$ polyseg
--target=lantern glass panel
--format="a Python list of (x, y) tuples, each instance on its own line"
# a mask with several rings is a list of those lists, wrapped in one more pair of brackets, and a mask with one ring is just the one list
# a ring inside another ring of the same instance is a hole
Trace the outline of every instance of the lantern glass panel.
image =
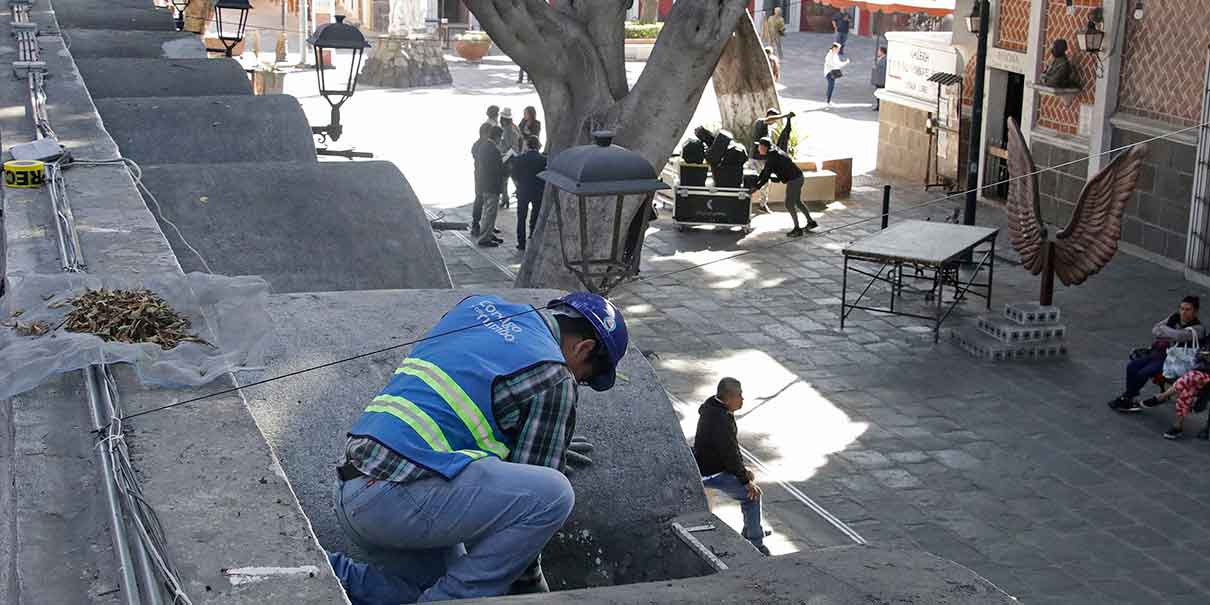
[[(328, 99), (330, 103), (338, 104), (354, 94), (364, 55), (364, 49), (339, 49), (318, 45), (314, 47), (315, 53), (315, 62), (320, 94)], [(325, 52), (330, 53), (331, 69), (326, 69), (324, 62)]]
[(1078, 34), (1077, 39), (1082, 49), (1086, 52), (1093, 53), (1097, 53), (1101, 52), (1105, 34), (1090, 23), (1089, 28), (1085, 31)]
[(215, 4), (217, 36), (221, 40), (238, 42), (243, 39), (248, 16), (248, 8), (243, 6), (225, 6), (221, 4)]

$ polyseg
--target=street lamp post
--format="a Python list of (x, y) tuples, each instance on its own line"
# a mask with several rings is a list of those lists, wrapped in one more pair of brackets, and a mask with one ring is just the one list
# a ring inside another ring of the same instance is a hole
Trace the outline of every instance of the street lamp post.
[(980, 167), (981, 141), (985, 87), (985, 77), (988, 46), (990, 8), (988, 0), (976, 0), (971, 15), (967, 17), (968, 29), (977, 36), (977, 44), (971, 125), (971, 130), (969, 140), (967, 186), (963, 219), (964, 225), (974, 225), (976, 216)]
[(174, 24), (177, 31), (183, 31), (185, 18), (185, 13), (189, 6), (190, 0), (171, 0), (171, 4), (173, 8)]
[[(313, 134), (320, 137), (320, 143), (339, 140), (344, 130), (340, 122), (340, 108), (355, 92), (365, 49), (371, 46), (357, 27), (344, 23), (345, 15), (335, 15), (335, 22), (321, 26), (306, 40), (314, 49), (316, 70), (319, 92), (330, 105), (330, 121), (328, 125), (312, 127)], [(356, 157), (369, 158), (373, 154), (351, 151), (336, 151), (321, 147), (316, 152), (321, 155), (335, 155), (352, 159)], [(341, 67), (337, 67), (337, 51), (349, 51), (348, 74), (340, 74)], [(325, 55), (330, 50), (332, 54), (331, 76), (326, 75)]]
[[(223, 52), (227, 58), (233, 57), (233, 50), (244, 38), (249, 11), (252, 7), (249, 0), (217, 0), (214, 5), (216, 31), (218, 39), (224, 48), (220, 49), (206, 49), (215, 52)], [(235, 31), (231, 31), (234, 25)]]

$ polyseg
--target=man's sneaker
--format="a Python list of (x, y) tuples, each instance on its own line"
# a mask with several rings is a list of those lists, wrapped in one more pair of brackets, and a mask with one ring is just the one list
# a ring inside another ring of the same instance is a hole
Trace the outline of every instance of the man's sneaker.
[(1120, 413), (1140, 412), (1142, 408), (1135, 400), (1124, 397), (1119, 397), (1108, 402), (1108, 406), (1112, 409)]
[(1210, 440), (1210, 422), (1209, 424), (1199, 432), (1196, 436), (1198, 439), (1205, 440)]
[(1181, 438), (1183, 432), (1182, 429), (1176, 427), (1172, 427), (1163, 434), (1163, 438), (1170, 440), (1176, 440)]
[(501, 244), (494, 240), (480, 240), (477, 245), (480, 247), (497, 247)]
[(759, 545), (754, 545), (757, 550), (764, 556), (771, 556), (771, 552), (766, 545), (761, 544)]
[(1158, 406), (1161, 402), (1158, 398), (1154, 397), (1149, 397), (1145, 399), (1140, 404), (1142, 408), (1152, 408)]
[(818, 223), (814, 220), (810, 220), (807, 225), (805, 229), (808, 230), (812, 230), (818, 227)]
[(801, 228), (796, 228), (786, 233), (786, 237), (802, 237), (804, 233)]
[(470, 233), (471, 237), (475, 237), (476, 238), (480, 236), (480, 229), (477, 227), (475, 227), (471, 229)]

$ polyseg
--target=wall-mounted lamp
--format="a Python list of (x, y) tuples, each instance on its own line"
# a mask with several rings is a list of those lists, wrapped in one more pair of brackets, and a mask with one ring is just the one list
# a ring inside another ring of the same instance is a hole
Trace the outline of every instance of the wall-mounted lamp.
[(1065, 11), (1068, 16), (1072, 16), (1076, 13), (1076, 9), (1074, 5), (1074, 0), (1065, 0)]
[(1085, 29), (1077, 33), (1077, 43), (1081, 49), (1093, 57), (1097, 78), (1103, 77), (1104, 73), (1103, 64), (1100, 58), (1101, 54), (1109, 51), (1104, 45), (1106, 33), (1099, 26), (1103, 21), (1103, 12), (1101, 8), (1096, 8), (1090, 12), (1089, 19)]
[(1135, 20), (1142, 20), (1144, 16), (1144, 4), (1143, 0), (1137, 0), (1135, 4), (1133, 12), (1133, 16)]

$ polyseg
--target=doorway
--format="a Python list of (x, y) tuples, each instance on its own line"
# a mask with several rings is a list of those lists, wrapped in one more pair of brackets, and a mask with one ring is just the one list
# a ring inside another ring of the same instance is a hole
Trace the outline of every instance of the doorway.
[(1021, 123), (1025, 90), (1025, 79), (1023, 74), (993, 69), (989, 73), (989, 91), (1001, 91), (989, 97), (986, 120), (987, 130), (987, 148), (985, 164), (983, 196), (988, 198), (1006, 202), (1009, 188), (1008, 156), (1007, 145), (1009, 128), (1008, 123), (1010, 117)]

